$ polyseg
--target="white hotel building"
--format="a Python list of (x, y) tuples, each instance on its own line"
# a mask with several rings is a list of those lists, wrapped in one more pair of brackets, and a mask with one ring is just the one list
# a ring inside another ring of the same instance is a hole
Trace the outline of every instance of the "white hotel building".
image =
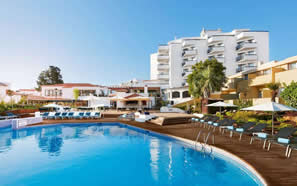
[(150, 70), (151, 80), (160, 80), (168, 82), (169, 89), (167, 89), (167, 98), (174, 104), (189, 100), (187, 92), (187, 77), (192, 71), (191, 67), (198, 62), (208, 59), (215, 58), (226, 67), (226, 75), (229, 76), (248, 69), (256, 68), (258, 63), (264, 63), (269, 62), (269, 31), (257, 31), (246, 29), (238, 29), (225, 33), (219, 29), (215, 30), (205, 30), (203, 29), (200, 34), (200, 37), (187, 37), (173, 40), (164, 45), (159, 45), (158, 52), (151, 55), (150, 60), (151, 68)]

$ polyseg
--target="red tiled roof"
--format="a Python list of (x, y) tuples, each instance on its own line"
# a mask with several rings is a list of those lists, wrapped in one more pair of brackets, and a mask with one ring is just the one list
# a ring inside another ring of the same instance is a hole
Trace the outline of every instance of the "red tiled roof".
[(28, 95), (27, 99), (29, 100), (44, 101), (51, 100), (64, 101), (68, 101), (69, 99), (69, 101), (72, 99), (58, 98), (49, 98), (41, 96)]
[(38, 90), (33, 89), (20, 89), (18, 90), (17, 91), (17, 92), (22, 91), (33, 91), (31, 92), (36, 91)]
[(125, 97), (124, 98), (126, 99), (136, 97), (144, 97), (138, 94), (133, 94)]
[(42, 87), (61, 87), (65, 88), (80, 87), (103, 87), (101, 86), (88, 83), (63, 83), (65, 84), (60, 84), (46, 85), (42, 85)]
[(0, 86), (9, 86), (7, 84), (0, 82)]

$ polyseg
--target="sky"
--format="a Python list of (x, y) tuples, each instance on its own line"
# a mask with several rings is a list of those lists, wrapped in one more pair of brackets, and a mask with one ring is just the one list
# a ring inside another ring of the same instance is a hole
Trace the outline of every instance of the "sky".
[(297, 54), (297, 16), (295, 9), (297, 5), (297, 1), (291, 0), (282, 1), (270, 0), (251, 0), (247, 1), (235, 0), (214, 0), (210, 1), (190, 0), (63, 0), (20, 0), (8, 1), (2, 0), (0, 8), (0, 82), (11, 82), (12, 89), (36, 87), (36, 81), (40, 72), (46, 69), (51, 65), (57, 66), (61, 69), (64, 81), (68, 83), (91, 83), (103, 85), (112, 85), (135, 78), (140, 79), (149, 79), (150, 69), (150, 54), (156, 52), (159, 44), (163, 44), (177, 37), (199, 36), (202, 28), (209, 29), (221, 28), (225, 33), (237, 28), (249, 28), (255, 30), (266, 30), (270, 32), (270, 60), (280, 60)]

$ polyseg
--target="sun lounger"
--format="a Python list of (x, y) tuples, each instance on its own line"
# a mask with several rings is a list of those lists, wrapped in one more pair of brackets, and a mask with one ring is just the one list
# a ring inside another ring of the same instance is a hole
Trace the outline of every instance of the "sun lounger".
[(76, 119), (83, 119), (84, 117), (84, 112), (80, 112), (72, 118)]
[(42, 114), (42, 118), (44, 119), (48, 119), (49, 113), (50, 112), (46, 112)]
[(60, 116), (59, 118), (63, 119), (67, 118), (67, 116), (68, 112), (63, 112)]
[(249, 123), (245, 123), (239, 127), (236, 128), (232, 130), (230, 130), (231, 134), (229, 135), (232, 137), (234, 132), (236, 133), (240, 133), (239, 141), (240, 139), (241, 141), (242, 135), (245, 131), (246, 131), (250, 129), (256, 125), (256, 122), (247, 122)]
[(277, 134), (269, 139), (268, 140), (268, 145), (267, 150), (269, 151), (271, 147), (272, 144), (275, 143), (280, 144), (286, 146), (286, 150), (285, 154), (287, 158), (288, 154), (288, 151), (290, 146), (291, 140), (293, 133), (297, 131), (297, 129), (290, 127), (285, 127), (287, 128), (282, 128)]
[(91, 117), (91, 112), (86, 112), (84, 115), (85, 120), (86, 119), (90, 119)]
[(92, 112), (91, 114), (91, 118), (94, 119), (99, 119), (101, 117), (100, 112)]
[(55, 113), (54, 119), (59, 119), (61, 115), (61, 112), (56, 112), (58, 113)]
[(74, 113), (75, 112), (69, 112), (66, 117), (68, 119), (73, 119)]
[(57, 112), (51, 112), (48, 117), (48, 119), (55, 119), (56, 117), (57, 116), (61, 113)]

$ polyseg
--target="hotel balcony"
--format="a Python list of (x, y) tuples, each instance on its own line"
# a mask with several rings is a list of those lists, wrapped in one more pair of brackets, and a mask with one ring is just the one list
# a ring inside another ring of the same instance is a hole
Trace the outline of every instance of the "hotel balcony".
[(158, 64), (158, 70), (169, 70), (169, 65), (167, 64)]
[(186, 72), (183, 72), (182, 75), (184, 79), (187, 79), (188, 75), (192, 73), (193, 72), (188, 72), (190, 71)]
[(183, 57), (186, 57), (193, 56), (197, 55), (197, 54), (196, 50), (186, 50), (182, 53)]
[(236, 36), (236, 40), (239, 41), (240, 40), (244, 40), (253, 39), (254, 38), (253, 33), (249, 32), (242, 32)]
[(211, 55), (216, 53), (220, 53), (224, 52), (224, 46), (215, 46), (213, 47), (209, 47), (207, 51), (208, 55)]
[(195, 46), (195, 41), (193, 40), (185, 40), (182, 44), (183, 47), (188, 47)]
[(209, 60), (216, 59), (218, 62), (223, 63), (224, 63), (224, 57), (219, 57), (209, 56), (208, 58)]
[(165, 80), (169, 79), (169, 75), (164, 73), (165, 74), (161, 73), (157, 75), (157, 78), (161, 80), (162, 79), (163, 80)]
[(186, 60), (182, 63), (184, 67), (189, 67), (194, 65), (198, 62), (195, 60)]
[(257, 47), (257, 43), (253, 42), (255, 43), (246, 42), (245, 42), (238, 44), (236, 47), (236, 51), (240, 52), (241, 51), (247, 50), (248, 49), (255, 49)]
[(210, 37), (208, 40), (208, 44), (212, 44), (220, 42), (222, 42), (222, 39), (219, 37)]
[(158, 49), (158, 53), (169, 53), (169, 46), (165, 45), (160, 45)]
[(258, 67), (254, 66), (242, 66), (244, 67), (239, 67), (236, 69), (236, 73), (237, 73), (249, 70), (255, 69)]
[(248, 61), (257, 61), (257, 55), (255, 54), (245, 54), (243, 55), (239, 55), (236, 59), (236, 61), (240, 63)]
[(272, 82), (272, 75), (270, 74), (266, 75), (264, 75), (258, 76), (249, 80), (249, 86), (263, 86), (267, 84)]
[(158, 61), (164, 62), (168, 62), (169, 60), (169, 56), (167, 55), (158, 55)]

